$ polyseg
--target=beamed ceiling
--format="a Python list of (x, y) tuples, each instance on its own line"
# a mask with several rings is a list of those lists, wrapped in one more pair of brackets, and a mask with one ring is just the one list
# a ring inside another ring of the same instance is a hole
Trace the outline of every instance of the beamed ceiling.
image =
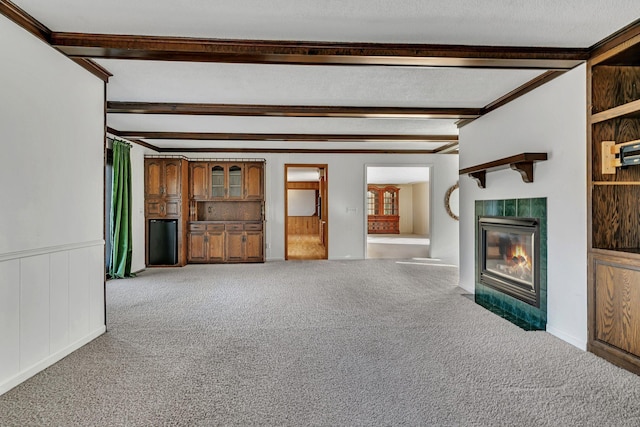
[(636, 0), (581, 1), (575, 0), (502, 1), (436, 0), (379, 1), (235, 0), (177, 2), (173, 0), (13, 0), (0, 0), (0, 12), (107, 81), (107, 124), (109, 132), (161, 152), (249, 152), (456, 153), (459, 126), (488, 113), (583, 63), (607, 38), (624, 28), (639, 29), (640, 6)]

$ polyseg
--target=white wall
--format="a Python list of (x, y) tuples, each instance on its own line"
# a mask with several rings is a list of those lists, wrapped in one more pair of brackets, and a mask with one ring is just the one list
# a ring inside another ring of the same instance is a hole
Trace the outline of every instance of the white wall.
[(418, 183), (413, 185), (413, 233), (421, 235), (429, 236), (430, 208), (431, 203), (429, 193), (430, 188), (428, 182)]
[(474, 260), (475, 228), (474, 200), (547, 197), (548, 227), (548, 316), (547, 331), (582, 349), (586, 349), (587, 333), (587, 301), (586, 178), (586, 67), (582, 65), (507, 105), (467, 125), (460, 129), (460, 169), (525, 152), (547, 152), (550, 160), (537, 163), (534, 168), (534, 183), (524, 183), (518, 173), (509, 169), (486, 173), (486, 189), (480, 189), (471, 178), (460, 176), (460, 286), (473, 293), (475, 284)]
[(413, 224), (414, 220), (413, 215), (413, 186), (408, 184), (396, 185), (400, 188), (399, 195), (399, 230), (401, 234), (413, 234)]
[(104, 126), (104, 82), (0, 15), (0, 55), (2, 59), (0, 70), (0, 142), (2, 149), (0, 160), (0, 198), (3, 204), (0, 225), (0, 394), (60, 359), (87, 342), (104, 332), (103, 156)]
[[(284, 164), (328, 164), (329, 214), (329, 259), (364, 259), (366, 239), (366, 185), (365, 176), (366, 166), (397, 165), (431, 165), (432, 188), (434, 200), (443, 200), (447, 189), (458, 180), (458, 156), (454, 155), (352, 154), (287, 154), (257, 153), (250, 158), (266, 159), (265, 184), (266, 226), (265, 232), (266, 254), (267, 260), (284, 260), (284, 191), (285, 185)], [(458, 222), (448, 217), (443, 203), (434, 203), (432, 213), (431, 255), (451, 263), (458, 264)], [(205, 155), (198, 153), (180, 153), (189, 158), (249, 158), (246, 153)], [(144, 198), (143, 188), (134, 189), (134, 197)]]

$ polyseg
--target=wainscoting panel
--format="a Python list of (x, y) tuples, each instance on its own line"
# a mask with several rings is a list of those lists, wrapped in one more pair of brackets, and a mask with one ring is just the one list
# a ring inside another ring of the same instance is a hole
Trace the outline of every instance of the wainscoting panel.
[[(88, 283), (90, 287), (89, 304), (90, 311), (89, 322), (90, 331), (94, 331), (99, 328), (105, 326), (105, 302), (104, 279), (106, 274), (104, 266), (104, 248), (100, 246), (88, 248), (88, 256), (91, 265)], [(96, 272), (100, 272), (99, 276)]]
[(50, 291), (49, 276), (49, 255), (40, 255), (21, 259), (20, 264), (20, 367), (32, 366), (49, 355), (50, 314), (49, 295)]
[(18, 285), (20, 278), (20, 260), (8, 260), (10, 261), (0, 262), (0, 385), (3, 380), (12, 376), (19, 372), (20, 366), (20, 336), (19, 332), (20, 324), (20, 289)]
[(70, 339), (72, 342), (78, 340), (89, 333), (90, 319), (90, 270), (89, 259), (87, 250), (74, 250), (69, 252), (70, 269), (69, 292), (69, 301), (70, 323), (69, 327), (70, 333)]
[(68, 346), (70, 342), (69, 333), (69, 256), (68, 252), (51, 253), (50, 260), (51, 309), (50, 316), (50, 351), (53, 353), (57, 352)]
[(0, 394), (4, 393), (21, 382), (56, 362), (104, 332), (104, 268), (103, 255), (104, 241), (89, 242), (0, 255)]

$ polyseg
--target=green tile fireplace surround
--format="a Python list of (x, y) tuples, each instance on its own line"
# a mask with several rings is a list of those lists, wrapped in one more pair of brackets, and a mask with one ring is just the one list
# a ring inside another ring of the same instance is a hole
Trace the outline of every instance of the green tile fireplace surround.
[[(547, 318), (547, 198), (530, 198), (528, 199), (480, 200), (475, 202), (476, 234), (475, 257), (475, 269), (476, 273), (475, 288), (475, 302), (526, 330), (545, 330)], [(478, 219), (485, 216), (498, 217), (525, 218), (533, 218), (539, 221), (539, 264), (540, 268), (539, 277), (539, 307), (534, 306), (480, 283), (481, 260), (479, 260), (479, 249), (478, 240), (479, 226)]]

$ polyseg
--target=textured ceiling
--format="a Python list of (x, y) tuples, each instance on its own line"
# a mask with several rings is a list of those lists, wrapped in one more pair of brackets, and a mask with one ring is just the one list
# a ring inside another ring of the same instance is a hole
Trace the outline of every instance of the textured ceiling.
[[(587, 48), (638, 19), (640, 15), (640, 3), (636, 0), (583, 1), (579, 0), (484, 1), (454, 0), (418, 0), (392, 1), (374, 0), (328, 1), (272, 0), (194, 0), (179, 2), (172, 0), (13, 0), (17, 5), (54, 32), (65, 32), (192, 37), (215, 39), (404, 43), (477, 46)], [(494, 65), (478, 68), (409, 66), (244, 64), (219, 62), (190, 62), (95, 58), (96, 62), (113, 74), (107, 86), (107, 101), (166, 103), (349, 107), (482, 109), (544, 75), (549, 69), (504, 68)], [(267, 117), (216, 115), (175, 115), (114, 113), (107, 116), (108, 127), (121, 132), (182, 132), (181, 138), (139, 138), (161, 149), (294, 149), (323, 148), (327, 150), (355, 149), (405, 150), (450, 150), (451, 142), (437, 141), (426, 136), (457, 135), (457, 118), (442, 119), (397, 117), (393, 118)], [(398, 135), (425, 135), (424, 141), (374, 140), (329, 142), (325, 141), (231, 140), (188, 139), (191, 132), (217, 134)]]
[(99, 33), (164, 35), (215, 38), (380, 42), (482, 45), (588, 47), (633, 21), (639, 15), (640, 5), (637, 0), (543, 0), (515, 1), (493, 0), (474, 1), (466, 0), (405, 0), (401, 1), (375, 0), (268, 0), (192, 0), (180, 2), (173, 0), (15, 0), (17, 4), (55, 31)]

